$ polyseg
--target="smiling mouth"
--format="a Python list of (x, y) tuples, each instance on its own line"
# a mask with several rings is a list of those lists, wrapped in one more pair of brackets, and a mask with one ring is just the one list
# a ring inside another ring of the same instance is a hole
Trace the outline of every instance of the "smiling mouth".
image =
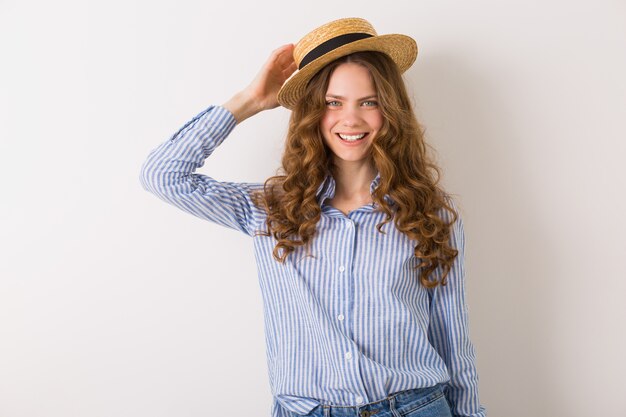
[(359, 134), (351, 135), (335, 134), (343, 141), (350, 142), (354, 142), (362, 140), (368, 136), (369, 132)]

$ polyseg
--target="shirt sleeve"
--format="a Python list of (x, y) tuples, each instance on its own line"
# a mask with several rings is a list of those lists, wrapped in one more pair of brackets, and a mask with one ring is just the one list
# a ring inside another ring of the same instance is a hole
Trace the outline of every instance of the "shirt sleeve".
[(165, 201), (199, 218), (234, 229), (253, 236), (255, 231), (255, 226), (260, 219), (261, 210), (254, 206), (250, 196), (252, 191), (264, 188), (262, 183), (220, 182), (209, 176), (195, 172), (232, 131), (237, 123), (232, 112), (221, 106), (211, 105), (185, 124), (172, 136), (149, 153), (140, 170), (140, 181), (144, 189)]
[[(478, 391), (479, 379), (475, 364), (475, 353), (473, 345), (470, 339), (468, 310), (465, 298), (465, 267), (464, 263), (465, 251), (465, 241), (463, 221), (455, 203), (450, 199), (449, 201), (459, 215), (452, 229), (451, 238), (452, 244), (459, 252), (447, 277), (447, 286), (440, 285), (431, 290), (430, 321), (428, 333), (429, 339), (444, 361), (448, 369), (450, 380), (444, 387), (447, 399), (450, 404), (453, 416), (458, 417), (486, 417), (486, 408), (480, 404)], [(445, 209), (443, 216), (448, 223), (452, 219), (451, 214)], [(441, 275), (442, 271), (439, 267), (436, 271)]]

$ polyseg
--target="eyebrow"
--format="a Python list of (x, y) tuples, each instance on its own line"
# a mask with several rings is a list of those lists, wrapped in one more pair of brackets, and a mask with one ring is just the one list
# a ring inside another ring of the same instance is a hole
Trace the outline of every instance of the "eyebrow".
[[(345, 99), (345, 97), (338, 95), (327, 94), (326, 97), (330, 97), (340, 99)], [(378, 96), (375, 94), (360, 98), (358, 101), (376, 97)]]

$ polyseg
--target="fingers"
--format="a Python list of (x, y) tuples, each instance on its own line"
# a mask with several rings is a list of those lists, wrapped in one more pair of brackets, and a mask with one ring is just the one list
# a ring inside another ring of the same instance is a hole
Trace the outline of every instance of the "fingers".
[(283, 71), (288, 70), (293, 71), (297, 69), (297, 65), (291, 53), (287, 54), (285, 54), (279, 59), (278, 64), (279, 66)]
[(295, 61), (291, 63), (288, 68), (287, 68), (282, 71), (285, 78), (288, 78), (297, 68)]
[(290, 44), (285, 44), (277, 48), (272, 52), (276, 53), (280, 53), (285, 51), (291, 49), (296, 46), (292, 43), (288, 43)]
[(294, 44), (289, 43), (281, 46), (273, 51), (266, 64), (266, 71), (271, 74), (279, 78), (284, 82), (297, 68), (293, 55)]
[(272, 53), (271, 60), (279, 65), (279, 66), (284, 67), (291, 64), (293, 60), (293, 52), (294, 44), (287, 44), (275, 49)]

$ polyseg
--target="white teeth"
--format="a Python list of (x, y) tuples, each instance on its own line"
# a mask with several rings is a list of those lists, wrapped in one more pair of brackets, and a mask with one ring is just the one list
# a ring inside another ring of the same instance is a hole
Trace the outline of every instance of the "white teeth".
[(350, 141), (354, 141), (363, 138), (365, 135), (365, 133), (361, 133), (363, 134), (355, 135), (347, 135), (339, 134), (339, 135), (342, 139)]

